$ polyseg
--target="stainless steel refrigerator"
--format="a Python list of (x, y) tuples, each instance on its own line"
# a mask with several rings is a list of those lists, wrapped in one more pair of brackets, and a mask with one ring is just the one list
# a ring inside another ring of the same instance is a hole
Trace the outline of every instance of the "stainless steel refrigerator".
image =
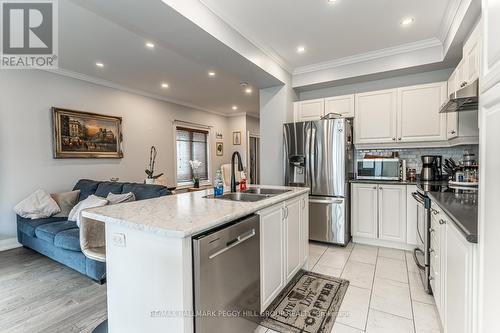
[(309, 238), (312, 240), (342, 245), (347, 245), (350, 239), (350, 193), (349, 180), (354, 176), (354, 153), (352, 119), (340, 118), (307, 122), (289, 123), (284, 125), (285, 177), (285, 184), (289, 186), (310, 187), (309, 206)]

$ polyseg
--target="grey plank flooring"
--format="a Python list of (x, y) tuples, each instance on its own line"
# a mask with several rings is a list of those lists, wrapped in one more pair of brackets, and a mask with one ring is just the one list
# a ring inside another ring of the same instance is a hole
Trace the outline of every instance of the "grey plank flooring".
[(70, 333), (74, 332), (83, 333), (90, 332), (107, 317), (106, 285), (99, 285), (79, 273), (33, 251), (23, 248), (0, 252), (0, 332), (19, 333), (58, 332)]

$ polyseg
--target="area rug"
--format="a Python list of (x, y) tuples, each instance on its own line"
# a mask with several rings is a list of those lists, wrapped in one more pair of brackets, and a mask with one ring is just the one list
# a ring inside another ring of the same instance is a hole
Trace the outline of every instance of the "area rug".
[(349, 284), (349, 281), (312, 272), (301, 270), (268, 308), (265, 313), (265, 318), (261, 323), (261, 325), (281, 333), (330, 333), (337, 317), (339, 313), (340, 306)]

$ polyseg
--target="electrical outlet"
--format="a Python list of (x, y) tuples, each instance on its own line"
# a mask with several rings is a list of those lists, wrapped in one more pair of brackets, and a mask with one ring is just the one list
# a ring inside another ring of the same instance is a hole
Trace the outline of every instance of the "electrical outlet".
[(125, 234), (119, 233), (114, 233), (112, 237), (113, 243), (115, 246), (122, 247), (126, 247), (126, 245)]

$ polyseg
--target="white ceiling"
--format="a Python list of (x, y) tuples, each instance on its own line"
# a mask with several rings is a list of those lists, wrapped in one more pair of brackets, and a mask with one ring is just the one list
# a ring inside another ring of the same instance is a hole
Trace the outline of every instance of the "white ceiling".
[[(229, 115), (244, 112), (258, 114), (259, 104), (258, 89), (277, 85), (279, 81), (228, 47), (158, 0), (109, 0), (105, 1), (93, 0), (59, 1), (59, 65), (63, 74), (106, 83), (162, 99), (169, 100), (201, 109)], [(247, 82), (254, 88), (251, 95), (245, 94), (239, 83), (243, 81)], [(145, 48), (146, 40), (155, 43), (155, 49)], [(161, 89), (161, 82), (169, 83), (169, 89)], [(216, 71), (216, 76), (211, 78), (207, 75), (210, 70)], [(104, 63), (104, 68), (99, 68), (94, 65), (98, 61)], [(238, 110), (232, 110), (232, 105), (238, 105)]]
[[(429, 43), (429, 39), (434, 39), (438, 42), (442, 37), (447, 10), (450, 0), (337, 0), (333, 3), (323, 0), (303, 0), (297, 1), (279, 0), (199, 0), (234, 28), (258, 45), (279, 57), (291, 69), (352, 56), (405, 44), (423, 41)], [(404, 17), (413, 17), (416, 22), (403, 28), (400, 23)], [(306, 47), (306, 53), (297, 54), (296, 49), (300, 44)]]

